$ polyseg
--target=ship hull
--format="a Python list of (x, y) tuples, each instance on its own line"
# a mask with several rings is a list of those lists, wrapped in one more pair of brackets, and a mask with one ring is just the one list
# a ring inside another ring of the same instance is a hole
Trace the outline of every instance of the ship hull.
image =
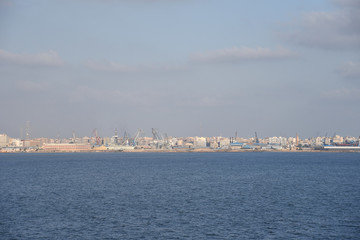
[(324, 146), (324, 150), (343, 150), (341, 151), (348, 150), (355, 150), (360, 151), (360, 146)]

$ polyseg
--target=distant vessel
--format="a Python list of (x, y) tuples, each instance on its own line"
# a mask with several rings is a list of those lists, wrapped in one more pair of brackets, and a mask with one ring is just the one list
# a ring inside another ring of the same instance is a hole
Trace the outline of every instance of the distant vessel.
[(133, 146), (125, 145), (110, 145), (112, 146), (108, 146), (107, 149), (107, 150), (118, 151), (128, 150), (132, 150), (136, 147)]
[(337, 143), (333, 145), (336, 146), (358, 146), (358, 144), (354, 143), (353, 144), (347, 143)]
[(360, 149), (360, 138), (359, 136), (358, 141), (354, 141), (342, 143), (337, 143), (327, 144), (326, 145), (324, 141), (323, 148), (325, 150), (341, 150), (345, 151), (348, 150), (350, 151), (355, 150), (359, 151)]
[(358, 144), (359, 145), (349, 144), (339, 144), (335, 145), (324, 145), (324, 150), (360, 150), (360, 145)]

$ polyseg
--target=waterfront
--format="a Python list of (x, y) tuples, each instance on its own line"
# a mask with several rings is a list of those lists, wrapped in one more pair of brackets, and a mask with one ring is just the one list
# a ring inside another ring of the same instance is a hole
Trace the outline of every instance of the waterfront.
[(356, 239), (360, 233), (360, 178), (359, 174), (360, 164), (358, 153), (171, 153), (64, 153), (44, 154), (0, 154), (1, 223), (0, 228), (2, 239), (141, 239), (238, 239), (242, 238), (297, 239)]
[(98, 136), (97, 129), (94, 129), (94, 136), (90, 137), (85, 136), (81, 138), (76, 138), (74, 132), (72, 138), (57, 139), (47, 138), (37, 138), (31, 139), (27, 133), (27, 139), (12, 138), (5, 134), (0, 134), (0, 153), (13, 152), (44, 152), (48, 153), (55, 152), (244, 152), (251, 151), (260, 152), (265, 151), (272, 152), (276, 151), (287, 152), (301, 151), (301, 152), (324, 151), (338, 151), (349, 152), (360, 151), (360, 138), (349, 136), (344, 137), (337, 135), (330, 137), (316, 137), (301, 139), (296, 133), (296, 137), (272, 137), (258, 138), (256, 131), (255, 138), (247, 138), (238, 137), (235, 131), (235, 137), (221, 137), (223, 136), (211, 137), (169, 137), (166, 133), (162, 134), (156, 129), (152, 128), (152, 137), (145, 137), (143, 129), (139, 129), (133, 138), (125, 131), (123, 137), (119, 137), (117, 128), (111, 138)]

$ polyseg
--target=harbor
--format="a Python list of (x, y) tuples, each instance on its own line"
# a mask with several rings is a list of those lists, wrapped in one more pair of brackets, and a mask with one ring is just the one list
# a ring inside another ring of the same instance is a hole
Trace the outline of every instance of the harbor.
[(30, 138), (30, 135), (26, 135), (26, 139), (11, 138), (5, 134), (0, 134), (0, 152), (317, 152), (321, 151), (334, 152), (360, 152), (359, 138), (349, 136), (345, 137), (335, 135), (332, 137), (326, 137), (300, 138), (298, 134), (293, 137), (268, 137), (260, 138), (255, 131), (254, 137), (249, 138), (239, 137), (236, 131), (234, 137), (225, 137), (221, 136), (211, 137), (177, 137), (169, 136), (165, 133), (161, 133), (158, 129), (151, 128), (152, 137), (147, 137), (142, 129), (138, 129), (133, 137), (126, 131), (120, 137), (116, 128), (112, 137), (101, 137), (96, 129), (93, 130), (93, 136), (89, 137), (76, 137), (75, 133), (69, 138), (58, 139), (48, 138)]

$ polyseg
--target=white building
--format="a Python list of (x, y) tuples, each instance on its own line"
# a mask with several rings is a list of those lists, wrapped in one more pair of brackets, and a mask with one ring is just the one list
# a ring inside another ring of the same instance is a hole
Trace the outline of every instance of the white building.
[(344, 142), (344, 138), (338, 135), (337, 134), (334, 138), (333, 136), (333, 143), (337, 143), (340, 144)]
[(281, 137), (276, 137), (277, 136), (273, 137), (270, 137), (269, 140), (269, 144), (274, 145), (278, 145), (285, 146), (289, 143), (288, 142), (287, 138), (283, 137), (279, 136)]
[(8, 142), (8, 146), (11, 147), (23, 147), (23, 143), (20, 139), (14, 138), (10, 138)]
[(9, 137), (5, 134), (0, 134), (0, 147), (6, 147), (8, 145)]
[(199, 148), (205, 148), (206, 146), (206, 138), (204, 137), (195, 137), (194, 142), (194, 147)]
[(221, 148), (225, 148), (230, 146), (230, 140), (229, 138), (221, 137), (219, 139), (219, 147)]
[(321, 137), (316, 137), (315, 140), (315, 145), (318, 146), (323, 145), (324, 140), (323, 142), (324, 139)]

